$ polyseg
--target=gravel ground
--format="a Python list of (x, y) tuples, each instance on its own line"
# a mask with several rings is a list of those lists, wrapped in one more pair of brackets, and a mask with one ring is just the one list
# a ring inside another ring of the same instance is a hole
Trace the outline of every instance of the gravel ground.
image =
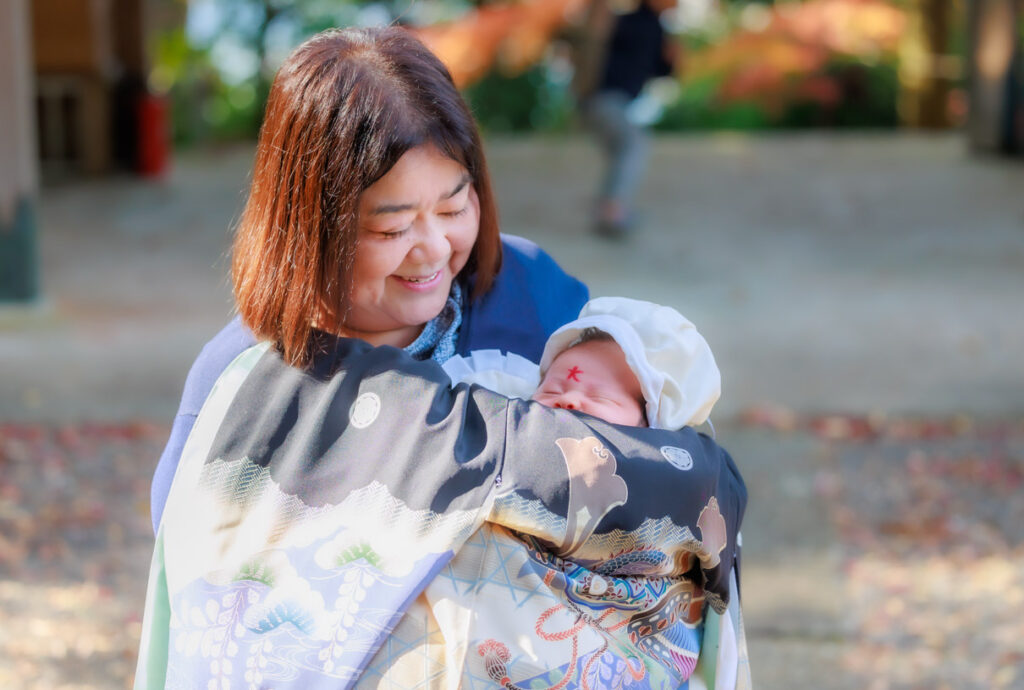
[(836, 444), (836, 470), (818, 475), (819, 490), (836, 500), (832, 514), (847, 556), (845, 566), (851, 616), (859, 638), (843, 657), (846, 668), (865, 679), (864, 687), (876, 690), (915, 688), (992, 690), (1024, 687), (1024, 505), (1024, 425), (1017, 424), (918, 438), (887, 438), (859, 444)]
[(104, 689), (130, 687), (139, 640), (147, 572), (153, 543), (149, 512), (149, 487), (153, 469), (169, 430), (142, 423), (114, 425), (0, 425), (0, 621), (0, 687), (23, 690)]

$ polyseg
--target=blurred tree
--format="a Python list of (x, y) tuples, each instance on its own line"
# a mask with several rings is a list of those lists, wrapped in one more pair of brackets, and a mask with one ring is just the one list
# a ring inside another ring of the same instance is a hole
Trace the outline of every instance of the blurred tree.
[[(153, 81), (172, 94), (177, 142), (253, 136), (257, 130), (271, 80), (279, 62), (305, 37), (329, 27), (397, 22), (408, 25), (448, 65), (484, 128), (489, 131), (560, 130), (568, 125), (573, 107), (567, 85), (572, 73), (551, 45), (568, 20), (581, 14), (592, 0), (437, 0), (411, 3), (405, 0), (190, 0), (188, 31), (161, 36)], [(894, 126), (901, 87), (895, 75), (904, 73), (900, 46), (907, 46), (905, 5), (893, 0), (809, 0), (805, 2), (735, 4), (680, 37), (688, 55), (686, 71), (673, 95), (656, 97), (664, 106), (659, 129), (796, 127), (801, 126)], [(907, 0), (917, 7), (946, 7), (962, 0)], [(930, 110), (948, 102), (945, 91), (927, 101)], [(936, 36), (950, 28), (935, 23)]]
[(969, 116), (967, 129), (971, 146), (979, 150), (1024, 153), (1024, 0), (976, 0), (970, 4), (970, 31), (968, 55), (969, 79)]
[(959, 74), (959, 64), (947, 56), (951, 50), (954, 21), (952, 0), (909, 0), (907, 12), (908, 16), (907, 29), (899, 44), (899, 75), (901, 84), (900, 109), (903, 121), (911, 126), (933, 128), (948, 127), (951, 123), (948, 105), (950, 91)]
[(359, 0), (191, 0), (187, 29), (177, 29), (156, 37), (154, 67), (151, 79), (155, 90), (171, 94), (176, 143), (204, 140), (254, 136), (259, 127), (264, 106), (277, 65), (303, 38), (326, 28), (372, 22), (388, 22), (392, 17), (389, 7), (401, 3)]
[(393, 21), (407, 25), (446, 62), (460, 87), (485, 80), (467, 94), (485, 127), (495, 131), (556, 128), (565, 125), (570, 107), (564, 89), (546, 66), (535, 67), (544, 56), (552, 36), (566, 20), (566, 13), (587, 0), (437, 0), (415, 3), (402, 0), (191, 0), (187, 30), (171, 31), (156, 40), (156, 63), (152, 80), (157, 91), (171, 93), (176, 143), (252, 136), (257, 132), (271, 81), (279, 63), (303, 38), (330, 27), (385, 24)]
[(892, 126), (897, 123), (898, 82), (896, 78), (897, 47), (905, 25), (905, 11), (887, 0), (813, 0), (765, 6), (756, 3), (732, 10), (725, 16), (725, 26), (713, 23), (684, 37), (688, 58), (677, 98), (667, 106), (656, 127), (663, 130), (698, 128), (741, 128), (829, 126), (842, 127)]
[(546, 62), (543, 62), (518, 75), (506, 75), (497, 70), (493, 70), (477, 83), (465, 89), (464, 94), (475, 117), (485, 132), (562, 131), (568, 128), (575, 111), (566, 84), (559, 82)]

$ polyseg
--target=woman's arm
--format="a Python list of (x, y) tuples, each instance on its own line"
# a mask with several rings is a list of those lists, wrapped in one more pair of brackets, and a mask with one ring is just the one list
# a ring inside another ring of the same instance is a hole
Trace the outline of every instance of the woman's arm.
[(151, 515), (155, 534), (159, 525), (168, 494), (187, 438), (191, 432), (196, 418), (214, 383), (230, 363), (241, 353), (256, 343), (254, 337), (237, 316), (230, 322), (210, 341), (204, 346), (187, 376), (179, 409), (173, 423), (169, 439), (157, 465), (151, 487)]
[(549, 545), (552, 553), (606, 575), (637, 575), (659, 577), (688, 577), (702, 587), (717, 610), (724, 610), (730, 596), (729, 575), (737, 550), (736, 539), (746, 503), (746, 487), (729, 454), (711, 439), (688, 428), (672, 431), (612, 425), (587, 415), (551, 409), (529, 401), (512, 400), (509, 407), (509, 428), (500, 490), (489, 519), (518, 532), (528, 534)]

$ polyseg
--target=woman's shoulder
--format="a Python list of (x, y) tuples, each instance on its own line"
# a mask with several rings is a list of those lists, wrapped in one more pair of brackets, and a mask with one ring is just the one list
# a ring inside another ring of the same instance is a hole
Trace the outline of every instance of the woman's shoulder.
[(236, 316), (216, 335), (203, 347), (193, 364), (187, 377), (178, 414), (197, 414), (213, 385), (230, 363), (241, 353), (256, 343), (256, 338), (242, 322), (240, 317)]
[(555, 329), (576, 317), (589, 296), (589, 290), (584, 283), (564, 271), (552, 257), (531, 240), (511, 235), (502, 235), (503, 255), (502, 266), (491, 290), (481, 298), (472, 302), (466, 310), (458, 350), (463, 355), (475, 350), (496, 349), (517, 354), (538, 362), (546, 339)]

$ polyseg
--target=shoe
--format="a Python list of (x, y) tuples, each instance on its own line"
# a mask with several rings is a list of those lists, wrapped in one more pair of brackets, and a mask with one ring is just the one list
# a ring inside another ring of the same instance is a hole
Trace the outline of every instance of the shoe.
[(605, 200), (598, 205), (594, 229), (596, 235), (610, 239), (622, 239), (630, 234), (633, 226), (631, 215), (619, 201)]
[(619, 240), (623, 239), (631, 234), (631, 227), (629, 223), (625, 221), (620, 221), (598, 220), (595, 224), (593, 230), (596, 235), (602, 238)]

